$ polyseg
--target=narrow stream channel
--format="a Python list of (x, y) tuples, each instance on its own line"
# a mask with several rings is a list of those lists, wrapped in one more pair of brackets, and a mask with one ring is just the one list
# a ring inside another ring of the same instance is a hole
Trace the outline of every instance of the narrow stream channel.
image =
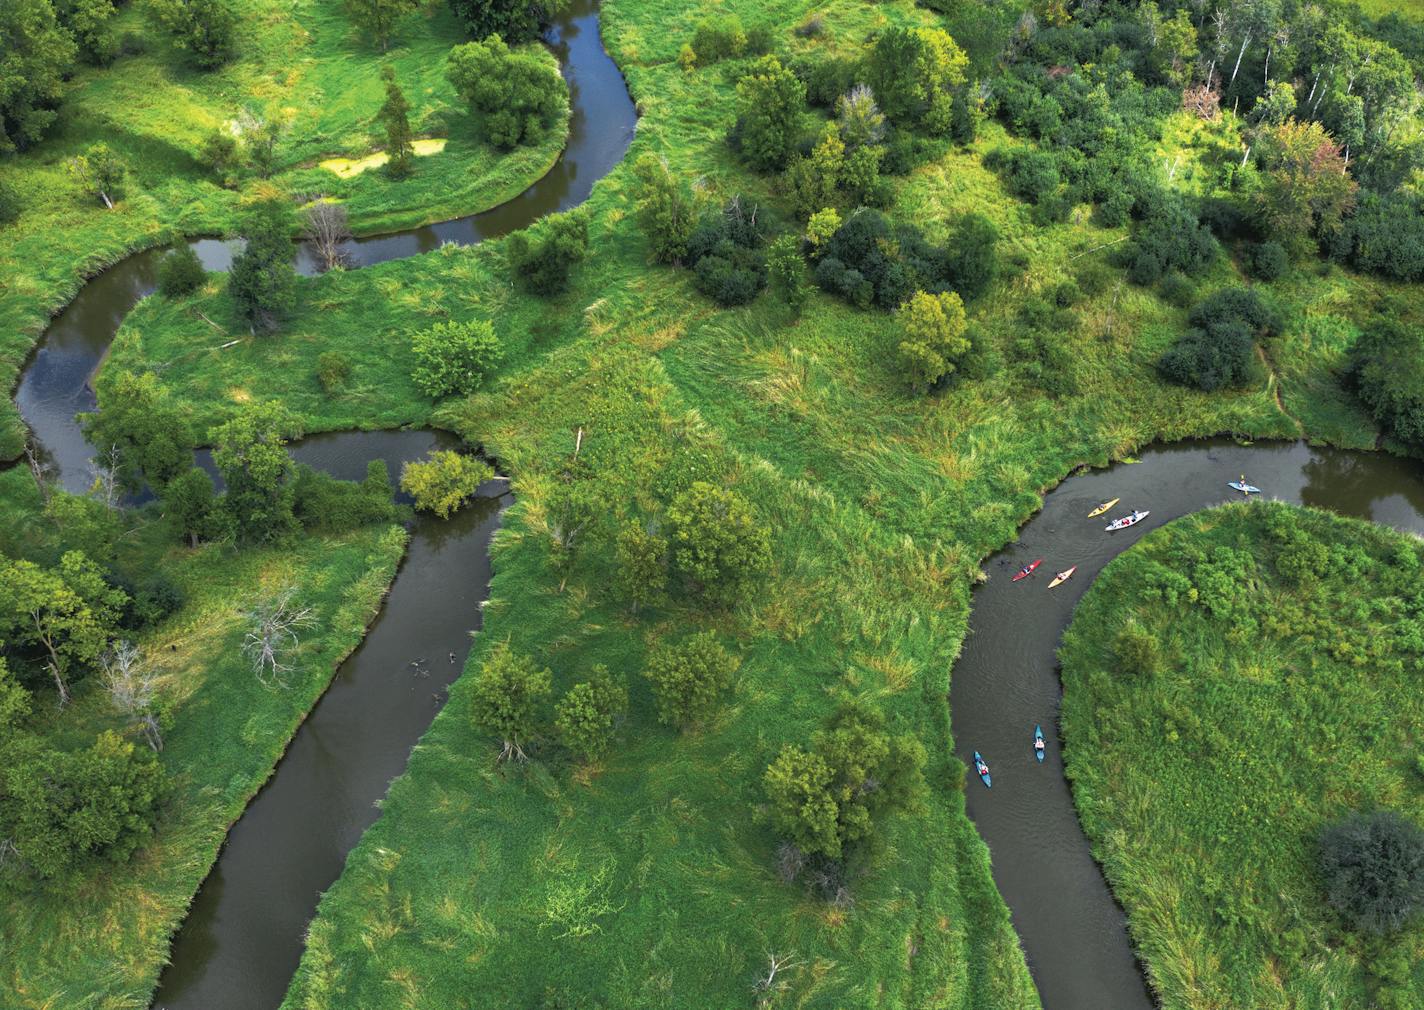
[[(951, 712), (957, 755), (969, 765), (977, 749), (990, 764), (994, 787), (986, 790), (972, 773), (966, 786), (968, 811), (991, 850), (995, 880), (1009, 906), (1045, 1010), (1150, 1010), (1153, 1004), (1126, 933), (1124, 915), (1108, 888), (1077, 819), (1059, 745), (1058, 710), (1062, 692), (1055, 652), (1077, 604), (1106, 563), (1164, 522), (1237, 497), (1225, 484), (1243, 473), (1270, 498), (1323, 508), (1424, 534), (1424, 483), (1417, 463), (1379, 454), (1313, 448), (1303, 443), (1266, 443), (1244, 446), (1222, 439), (1149, 448), (1136, 464), (1121, 464), (1067, 479), (1046, 496), (1042, 510), (1022, 528), (1017, 542), (985, 562), (990, 579), (974, 591), (969, 637), (952, 673)], [(1108, 534), (1103, 526), (1136, 508), (1152, 511), (1148, 519), (1126, 531)], [(1049, 742), (1046, 762), (1039, 766), (1031, 750), (1034, 724), (1041, 723)], [(1036, 575), (1015, 584), (1010, 579), (1024, 563), (1045, 558)], [(1049, 591), (1054, 573), (1079, 565), (1072, 580)], [(1088, 520), (1087, 513), (1103, 501), (1122, 498), (1106, 515)]]
[[(153, 1005), (168, 1010), (264, 1010), (280, 1004), (301, 955), (305, 931), (320, 895), (340, 874), (347, 854), (379, 814), (378, 803), (443, 703), (446, 689), (463, 667), (489, 583), (488, 545), (508, 497), (499, 481), (485, 485), (478, 500), (446, 522), (423, 516), (414, 523), (409, 549), (378, 617), (293, 739), (271, 778), (236, 822), (177, 935)], [(525, 227), (541, 217), (583, 203), (596, 183), (622, 160), (636, 129), (636, 112), (619, 70), (602, 48), (596, 0), (574, 0), (546, 35), (570, 88), (571, 114), (568, 144), (550, 171), (517, 198), (481, 214), (389, 235), (355, 239), (346, 249), (355, 267), (424, 253), (446, 243), (473, 244)], [(89, 381), (129, 310), (154, 290), (161, 249), (133, 255), (90, 280), (47, 329), (21, 375), (15, 399), (53, 476), (68, 490), (81, 494), (92, 481), (89, 464), (93, 454), (75, 418), (96, 406)], [(432, 431), (339, 432), (307, 438), (292, 449), (297, 460), (345, 479), (361, 479), (368, 460), (382, 459), (395, 479), (401, 463), (458, 440)], [(208, 270), (225, 271), (232, 261), (233, 247), (219, 239), (191, 241)], [(298, 271), (313, 274), (315, 266), (305, 248), (297, 248)]]
[[(1244, 472), (1270, 496), (1424, 532), (1424, 487), (1416, 465), (1378, 454), (1338, 452), (1291, 444), (1204, 442), (1149, 449), (1139, 462), (1070, 478), (1053, 491), (1014, 545), (985, 562), (992, 578), (975, 592), (970, 635), (952, 676), (952, 720), (959, 756), (982, 750), (994, 770), (992, 792), (970, 779), (967, 809), (992, 850), (995, 879), (1010, 908), (1046, 1009), (1055, 1010), (1144, 1010), (1152, 1005), (1116, 906), (1077, 822), (1056, 738), (1060, 689), (1054, 653), (1075, 604), (1110, 558), (1165, 521), (1228, 499), (1225, 482)], [(233, 829), (175, 941), (155, 1005), (172, 1010), (260, 1010), (277, 1006), (290, 982), (318, 896), (338, 875), (351, 848), (378, 814), (377, 804), (442, 703), (445, 688), (461, 670), (488, 583), (488, 543), (506, 499), (493, 483), (478, 502), (446, 523), (421, 517), (383, 611), (302, 727), (269, 781)], [(595, 0), (575, 0), (548, 35), (571, 87), (570, 143), (550, 173), (516, 199), (482, 214), (397, 234), (354, 240), (348, 251), (360, 266), (427, 252), (446, 242), (471, 244), (524, 227), (545, 214), (578, 205), (623, 156), (636, 128), (636, 113), (618, 69), (602, 48)], [(88, 381), (129, 310), (155, 288), (159, 249), (130, 257), (91, 280), (49, 327), (21, 376), (15, 399), (64, 487), (80, 493), (88, 486), (91, 451), (74, 418), (95, 405)], [(390, 470), (450, 440), (432, 431), (340, 433), (310, 437), (293, 449), (297, 459), (341, 477), (360, 479), (368, 459), (383, 459)], [(1138, 506), (1153, 516), (1131, 531), (1108, 535), (1086, 512), (1109, 497), (1122, 497), (1113, 517)], [(192, 242), (209, 270), (226, 270), (233, 250), (217, 239)], [(1045, 765), (1034, 762), (1029, 746), (1034, 723), (1042, 723), (1051, 741)], [(1014, 585), (1008, 580), (1022, 562), (1047, 558), (1036, 577)], [(1079, 564), (1075, 579), (1049, 593), (1052, 572)], [(299, 250), (298, 269), (312, 273), (312, 261)]]

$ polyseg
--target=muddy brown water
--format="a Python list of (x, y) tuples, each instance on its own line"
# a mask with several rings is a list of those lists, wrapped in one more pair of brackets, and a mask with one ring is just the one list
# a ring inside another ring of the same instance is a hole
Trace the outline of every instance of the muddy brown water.
[[(1230, 498), (1225, 482), (1244, 473), (1270, 496), (1424, 532), (1424, 490), (1417, 464), (1378, 454), (1318, 450), (1299, 443), (1244, 445), (1215, 441), (1150, 448), (1138, 462), (1070, 478), (1049, 494), (1014, 544), (985, 562), (992, 578), (974, 593), (971, 632), (952, 678), (952, 721), (960, 759), (981, 750), (994, 770), (992, 791), (970, 778), (967, 809), (992, 852), (995, 879), (1009, 906), (1047, 1010), (1146, 1010), (1152, 1004), (1130, 946), (1124, 922), (1077, 822), (1058, 744), (1057, 713), (1061, 691), (1054, 651), (1076, 603), (1105, 563), (1160, 523)], [(506, 500), (501, 484), (490, 483), (475, 504), (447, 522), (421, 517), (383, 610), (296, 735), (272, 777), (238, 821), (177, 936), (154, 1004), (172, 1010), (265, 1010), (279, 1005), (301, 953), (304, 934), (320, 893), (338, 877), (347, 854), (378, 814), (377, 804), (444, 700), (444, 690), (462, 668), (489, 579), (488, 544)], [(570, 144), (549, 174), (511, 202), (473, 217), (351, 242), (348, 252), (358, 267), (412, 255), (452, 242), (470, 244), (510, 232), (587, 199), (594, 183), (621, 161), (636, 127), (636, 113), (621, 76), (602, 48), (594, 0), (577, 0), (548, 34), (571, 88)], [(22, 374), (15, 399), (63, 486), (82, 492), (93, 454), (74, 418), (95, 406), (89, 380), (128, 311), (155, 287), (160, 249), (130, 257), (92, 279), (52, 323)], [(401, 463), (453, 440), (429, 431), (335, 433), (308, 438), (293, 449), (299, 460), (342, 477), (360, 479), (369, 459), (383, 459), (394, 477)], [(1106, 519), (1140, 507), (1153, 511), (1148, 521), (1124, 533), (1108, 534), (1086, 512), (1111, 496), (1123, 498)], [(209, 270), (227, 269), (233, 244), (203, 238), (192, 243)], [(1033, 724), (1041, 722), (1049, 739), (1048, 759), (1040, 767), (1030, 753)], [(1021, 564), (1040, 556), (1047, 560), (1035, 576), (1016, 585), (1008, 580)], [(1046, 587), (1053, 572), (1079, 564), (1075, 578), (1051, 593)], [(298, 269), (312, 273), (311, 259), (299, 249)]]

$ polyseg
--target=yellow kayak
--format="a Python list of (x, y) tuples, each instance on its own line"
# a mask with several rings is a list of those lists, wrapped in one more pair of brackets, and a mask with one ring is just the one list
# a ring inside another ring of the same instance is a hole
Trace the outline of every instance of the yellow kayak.
[(1071, 578), (1079, 566), (1075, 565), (1064, 571), (1057, 574), (1053, 580), (1048, 584), (1050, 589), (1055, 587)]
[(1120, 498), (1114, 498), (1102, 504), (1088, 514), (1088, 518), (1094, 518), (1104, 513), (1120, 501)]

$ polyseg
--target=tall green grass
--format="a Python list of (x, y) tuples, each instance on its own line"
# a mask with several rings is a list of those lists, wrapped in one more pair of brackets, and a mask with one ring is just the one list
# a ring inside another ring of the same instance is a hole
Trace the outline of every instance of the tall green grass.
[[(1372, 950), (1328, 910), (1318, 877), (1316, 841), (1322, 828), (1353, 811), (1388, 807), (1417, 815), (1424, 797), (1419, 730), (1424, 720), (1421, 560), (1421, 541), (1369, 523), (1279, 504), (1236, 504), (1175, 521), (1111, 563), (1079, 606), (1062, 648), (1065, 754), (1080, 816), (1119, 900), (1165, 1010), (1241, 1007), (1260, 1008), (1418, 1006), (1424, 998), (1424, 927), (1394, 938), (1414, 976), (1386, 1005), (1370, 977)], [(1161, 669), (1145, 674), (1125, 670), (1114, 643), (1125, 627), (1145, 632), (1160, 644)], [(1321, 548), (1304, 579), (1294, 573), (1283, 529)], [(1171, 573), (1186, 578), (1181, 598), (1171, 603), (1157, 592)]]
[[(98, 864), (75, 877), (44, 886), (12, 873), (0, 880), (0, 1007), (99, 1010), (145, 1007), (167, 956), (169, 940), (216, 857), (227, 831), (270, 773), (298, 726), (374, 616), (405, 547), (404, 530), (391, 526), (305, 540), (286, 549), (241, 551), (210, 544), (196, 551), (174, 546), (167, 525), (151, 514), (129, 515), (119, 557), (128, 570), (166, 573), (186, 595), (182, 609), (136, 640), (147, 662), (160, 673), (159, 696), (174, 717), (160, 759), (175, 787), (160, 816), (154, 839), (127, 864)], [(317, 621), (294, 654), (287, 689), (272, 690), (259, 683), (241, 652), (245, 610), (292, 584)], [(96, 673), (78, 682), (73, 703), (61, 711), (38, 699), (29, 728), (62, 747), (83, 746), (103, 729), (126, 731)], [(0, 471), (0, 513), (7, 518), (0, 549), (10, 556), (31, 556), (53, 533), (27, 469)]]
[[(1212, 396), (1161, 384), (1152, 365), (1184, 325), (1185, 311), (1125, 282), (1103, 248), (1124, 235), (1096, 227), (1083, 207), (1062, 224), (1039, 230), (980, 160), (990, 146), (1016, 142), (991, 125), (980, 140), (898, 180), (891, 214), (941, 237), (957, 212), (990, 215), (1019, 263), (970, 312), (998, 366), (930, 397), (909, 395), (892, 368), (896, 321), (817, 295), (794, 324), (771, 298), (723, 312), (694, 293), (684, 273), (653, 265), (634, 220), (628, 164), (598, 184), (590, 201), (592, 250), (567, 293), (546, 302), (517, 292), (496, 241), (302, 282), (298, 315), (281, 334), (219, 351), (198, 312), (222, 323), (231, 315), (220, 283), (192, 303), (149, 302), (131, 317), (114, 349), (114, 365), (163, 365), (164, 380), (206, 425), (248, 398), (282, 397), (313, 429), (434, 422), (497, 455), (519, 498), (494, 546), (495, 578), (481, 643), (509, 638), (568, 685), (602, 662), (633, 680), (632, 715), (610, 758), (597, 770), (571, 769), (551, 746), (526, 768), (497, 768), (494, 747), (472, 729), (468, 683), (460, 682), (318, 913), (289, 1008), (601, 1004), (620, 1007), (743, 1005), (766, 953), (795, 955), (782, 1005), (1031, 1008), (1038, 1004), (981, 844), (964, 812), (945, 699), (981, 558), (1009, 541), (1048, 488), (1077, 466), (1123, 456), (1149, 440), (1221, 433), (1292, 438), (1301, 430), (1350, 444), (1373, 444), (1375, 431), (1344, 396), (1329, 396), (1339, 355), (1294, 321), (1273, 353), (1278, 372), (1255, 388)], [(920, 736), (934, 755), (925, 807), (890, 823), (881, 850), (853, 882), (854, 907), (835, 910), (774, 878), (774, 838), (755, 818), (760, 770), (784, 742), (804, 739), (833, 707), (837, 690), (866, 697)], [(597, 472), (611, 513), (652, 508), (658, 487), (699, 460), (754, 501), (774, 526), (773, 574), (730, 613), (708, 613), (685, 599), (632, 620), (610, 592), (611, 550), (596, 540), (565, 582), (550, 557), (546, 504), (582, 433), (580, 459)], [(890, 21), (935, 21), (908, 3), (821, 3), (829, 33), (803, 41), (789, 32), (814, 6), (804, 0), (711, 5), (608, 0), (603, 35), (643, 112), (631, 157), (655, 151), (717, 201), (741, 190), (778, 206), (777, 180), (745, 174), (723, 141), (734, 115), (735, 61), (684, 73), (676, 49), (709, 10), (735, 11), (747, 26), (768, 25), (789, 51), (853, 50)], [(738, 685), (717, 719), (692, 737), (656, 728), (638, 671), (652, 641), (710, 626), (743, 652)], [(440, 319), (490, 318), (508, 352), (488, 391), (439, 405), (417, 395), (408, 381), (410, 330)], [(1026, 379), (1015, 349), (1021, 303), (1090, 274), (1100, 283), (1054, 335), (1071, 352), (1072, 384), (1053, 393)], [(1327, 290), (1303, 277), (1279, 288), (1295, 317), (1336, 316), (1345, 335), (1373, 310), (1366, 282), (1337, 272)], [(317, 354), (339, 349), (355, 364), (352, 391), (328, 398), (314, 378)], [(1241, 280), (1225, 258), (1200, 289)]]
[[(198, 160), (203, 139), (246, 109), (289, 117), (290, 125), (277, 149), (278, 171), (272, 183), (294, 194), (343, 200), (357, 234), (389, 231), (478, 212), (513, 197), (550, 169), (567, 136), (567, 121), (539, 144), (505, 154), (484, 144), (443, 73), (448, 48), (464, 40), (459, 24), (443, 3), (403, 20), (388, 53), (378, 52), (352, 27), (339, 0), (234, 0), (240, 21), (237, 60), (209, 74), (193, 71), (133, 4), (123, 10), (120, 25), (143, 52), (122, 57), (111, 67), (80, 69), (71, 84), (53, 134), (29, 152), (0, 161), (0, 178), (20, 192), (26, 209), (18, 223), (0, 228), (0, 386), (8, 390), (49, 317), (73, 297), (83, 280), (131, 252), (190, 235), (231, 233), (246, 193), (271, 184), (253, 179), (244, 191), (223, 190)], [(413, 177), (396, 183), (377, 170), (343, 180), (316, 165), (325, 157), (363, 155), (384, 145), (384, 134), (374, 115), (385, 97), (379, 71), (392, 64), (411, 104), (412, 123), (417, 134), (450, 138), (443, 153), (417, 159)], [(81, 193), (65, 172), (65, 160), (101, 140), (111, 146), (130, 166), (124, 195), (113, 212)], [(0, 408), (0, 459), (14, 459), (21, 452), (23, 431), (8, 397)]]

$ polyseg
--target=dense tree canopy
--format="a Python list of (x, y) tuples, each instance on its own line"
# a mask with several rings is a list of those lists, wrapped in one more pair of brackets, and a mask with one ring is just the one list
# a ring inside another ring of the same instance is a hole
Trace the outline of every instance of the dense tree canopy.
[(1369, 325), (1351, 350), (1349, 361), (1349, 377), (1360, 398), (1386, 432), (1403, 442), (1417, 446), (1424, 445), (1424, 341), (1419, 332), (1393, 319), (1380, 319)]
[(149, 9), (157, 21), (170, 35), (177, 47), (187, 52), (193, 63), (201, 69), (210, 70), (220, 66), (235, 56), (235, 35), (237, 19), (227, 0), (147, 0)]
[(476, 494), (481, 483), (495, 476), (493, 468), (477, 457), (449, 450), (432, 451), (427, 460), (406, 462), (403, 466), (400, 479), (401, 490), (413, 496), (416, 508), (431, 511), (443, 519), (450, 516)]
[(763, 782), (772, 827), (805, 854), (841, 861), (852, 846), (869, 840), (887, 814), (914, 804), (924, 790), (923, 767), (927, 758), (922, 744), (910, 734), (893, 734), (877, 711), (865, 705), (844, 706), (812, 738), (810, 748), (788, 743), (765, 771)]
[(737, 106), (736, 140), (743, 156), (750, 166), (759, 171), (777, 170), (785, 166), (795, 145), (805, 104), (805, 86), (777, 57), (768, 55), (758, 59), (740, 79), (736, 86)]
[(76, 58), (76, 47), (70, 35), (58, 24), (50, 0), (6, 0), (0, 7), (0, 155), (38, 142), (55, 120), (63, 91), (63, 80)]
[(657, 705), (659, 720), (665, 724), (685, 728), (695, 726), (710, 716), (721, 693), (728, 688), (738, 665), (737, 657), (719, 642), (714, 632), (696, 633), (677, 643), (661, 643), (651, 651), (645, 671)]
[(1404, 927), (1424, 906), (1424, 828), (1393, 811), (1381, 811), (1370, 814), (1356, 815), (1326, 829), (1320, 839), (1320, 862), (1328, 899), (1354, 928), (1367, 933), (1386, 934)]
[(157, 491), (191, 466), (194, 437), (183, 411), (174, 404), (154, 373), (135, 374), (124, 370), (106, 371), (96, 386), (99, 412), (82, 416), (87, 439), (102, 452), (117, 448), (121, 480), (128, 490), (138, 490), (146, 480)]
[(478, 39), (484, 39), (491, 35), (498, 35), (511, 44), (536, 39), (551, 21), (567, 4), (567, 0), (449, 0), (451, 8), (463, 22), (471, 36)]
[(497, 35), (490, 35), (482, 41), (468, 43), (451, 50), (447, 68), (448, 80), (479, 117), (483, 133), (496, 146), (509, 149), (521, 144), (537, 144), (555, 124), (566, 102), (564, 82), (558, 73), (533, 52), (515, 52)]

